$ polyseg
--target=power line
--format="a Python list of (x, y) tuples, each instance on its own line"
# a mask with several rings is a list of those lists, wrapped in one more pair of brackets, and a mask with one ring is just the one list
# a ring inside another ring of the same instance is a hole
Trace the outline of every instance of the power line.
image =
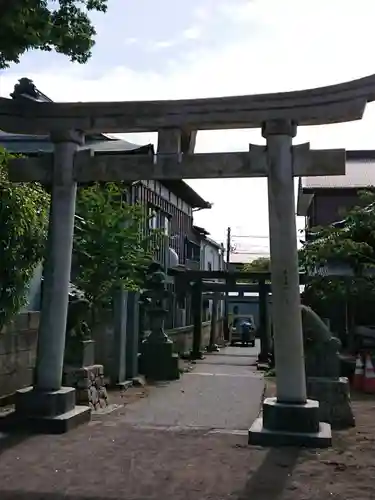
[(269, 239), (269, 236), (263, 235), (232, 235), (232, 238), (260, 238)]
[(261, 251), (257, 252), (232, 252), (232, 254), (237, 255), (265, 255), (269, 256), (269, 252), (264, 252)]

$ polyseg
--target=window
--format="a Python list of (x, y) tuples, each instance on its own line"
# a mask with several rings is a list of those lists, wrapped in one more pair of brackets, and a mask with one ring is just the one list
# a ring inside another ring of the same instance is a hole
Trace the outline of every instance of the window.
[(198, 262), (200, 262), (200, 245), (199, 245), (192, 241), (187, 238), (185, 240), (185, 245), (186, 259), (192, 260)]
[(213, 263), (209, 262), (207, 264), (208, 271), (212, 271), (212, 264)]

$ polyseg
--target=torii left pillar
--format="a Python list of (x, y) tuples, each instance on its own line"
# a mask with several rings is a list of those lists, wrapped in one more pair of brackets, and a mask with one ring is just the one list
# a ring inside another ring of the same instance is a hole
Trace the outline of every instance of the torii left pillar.
[(81, 423), (89, 420), (91, 411), (89, 407), (75, 405), (76, 398), (75, 389), (70, 387), (62, 387), (62, 378), (64, 355), (72, 253), (77, 184), (74, 178), (74, 160), (76, 152), (83, 139), (82, 134), (73, 131), (50, 134), (54, 147), (51, 202), (46, 259), (45, 264), (43, 301), (38, 339), (34, 386), (17, 391), (15, 402), (15, 421), (41, 432), (62, 433)]

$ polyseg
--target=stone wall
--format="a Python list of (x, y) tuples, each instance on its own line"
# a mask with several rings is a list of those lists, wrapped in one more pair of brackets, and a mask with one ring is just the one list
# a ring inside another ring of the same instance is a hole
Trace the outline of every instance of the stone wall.
[[(108, 319), (108, 321), (96, 326), (92, 330), (92, 337), (95, 342), (95, 362), (104, 365), (105, 375), (110, 371), (107, 368), (114, 358), (113, 353), (113, 342), (114, 340), (113, 327)], [(174, 343), (174, 351), (179, 354), (184, 354), (192, 350), (193, 340), (193, 325), (190, 325), (165, 331)], [(202, 323), (202, 349), (209, 345), (211, 324), (208, 320), (207, 322)], [(217, 321), (218, 331), (216, 343), (221, 344), (223, 341), (223, 320)]]
[[(26, 312), (18, 315), (15, 320), (0, 331), (0, 404), (2, 398), (13, 395), (16, 390), (32, 385), (36, 357), (37, 339), (40, 312)], [(106, 373), (106, 365), (113, 360), (112, 346), (113, 336), (113, 328), (106, 323), (97, 327), (94, 337), (96, 341), (95, 352), (96, 363), (103, 364)], [(193, 325), (174, 329), (167, 332), (174, 343), (175, 352), (181, 354), (191, 351), (193, 342)], [(210, 322), (203, 322), (202, 327), (202, 349), (208, 346), (210, 337)], [(218, 337), (216, 342), (220, 344), (222, 339), (222, 321), (218, 321)]]
[(0, 399), (11, 395), (18, 389), (32, 385), (36, 356), (37, 338), (39, 323), (39, 312), (26, 312), (18, 315), (13, 322), (3, 328), (0, 334)]
[(104, 366), (105, 375), (108, 372), (107, 365), (114, 362), (114, 354), (113, 345), (114, 337), (113, 318), (108, 313), (101, 323), (96, 324), (91, 330), (92, 339), (95, 341), (95, 363), (99, 364)]
[[(170, 338), (174, 343), (174, 348), (175, 352), (179, 354), (183, 354), (191, 351), (193, 346), (193, 325), (189, 325), (189, 326), (172, 329), (167, 331), (167, 333)], [(210, 336), (211, 322), (207, 320), (207, 322), (202, 323), (202, 337), (201, 348), (203, 349), (209, 345)], [(220, 344), (220, 340), (222, 336), (222, 321), (218, 321), (218, 337), (215, 341)]]

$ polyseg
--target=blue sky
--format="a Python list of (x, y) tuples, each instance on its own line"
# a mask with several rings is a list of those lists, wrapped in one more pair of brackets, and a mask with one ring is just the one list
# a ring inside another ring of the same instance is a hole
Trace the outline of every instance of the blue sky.
[[(31, 77), (41, 90), (55, 100), (66, 101), (137, 100), (216, 96), (281, 91), (325, 85), (375, 73), (375, 61), (373, 56), (375, 7), (374, 0), (347, 2), (339, 0), (211, 0), (108, 0), (108, 13), (93, 15), (98, 34), (92, 58), (85, 66), (72, 64), (63, 56), (51, 53), (31, 52), (22, 57), (20, 64), (0, 73), (0, 95), (7, 96), (19, 77)], [(236, 234), (249, 234), (254, 238), (237, 240), (237, 246), (258, 255), (268, 251), (268, 220), (266, 179), (191, 181), (192, 186), (205, 198), (214, 203), (213, 209), (196, 214), (196, 222), (206, 227), (215, 239), (223, 241), (227, 225), (233, 226)], [(375, 149), (375, 107), (370, 105), (362, 121), (334, 126), (300, 128), (295, 143), (308, 142), (315, 148), (342, 147), (349, 149)], [(248, 143), (264, 144), (258, 130), (204, 132), (198, 135), (197, 152), (248, 150)], [(156, 140), (155, 134), (133, 134), (130, 139), (140, 143)]]
[[(125, 66), (135, 71), (142, 71), (168, 72), (173, 65), (187, 63), (195, 52), (206, 50), (218, 51), (227, 44), (241, 39), (248, 30), (255, 32), (258, 24), (254, 21), (239, 26), (236, 18), (229, 15), (228, 10), (232, 8), (240, 8), (250, 2), (239, 0), (189, 0), (188, 2), (172, 0), (108, 0), (108, 13), (94, 13), (91, 17), (97, 31), (96, 43), (91, 60), (85, 66), (85, 75), (95, 78), (117, 66)], [(50, 65), (70, 70), (70, 62), (63, 56), (52, 53), (47, 54), (32, 52), (22, 58), (22, 67), (23, 71), (33, 71), (35, 65), (43, 67)], [(18, 73), (19, 68), (14, 67), (9, 71)]]

